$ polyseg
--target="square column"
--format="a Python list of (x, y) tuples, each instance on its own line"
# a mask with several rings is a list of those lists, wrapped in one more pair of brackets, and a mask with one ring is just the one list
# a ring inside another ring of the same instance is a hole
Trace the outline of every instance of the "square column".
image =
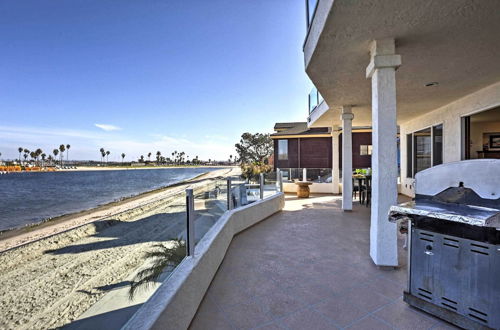
[(371, 60), (366, 70), (366, 78), (371, 78), (372, 92), (372, 187), (371, 210), (370, 245), (370, 255), (376, 265), (381, 266), (398, 266), (397, 241), (397, 225), (388, 221), (389, 206), (397, 204), (397, 134), (396, 89), (395, 72), (397, 67), (401, 65), (401, 55), (395, 55), (395, 44), (394, 39), (374, 40), (371, 45)]
[(339, 154), (339, 137), (340, 133), (337, 126), (332, 127), (332, 182), (333, 188), (332, 193), (339, 194), (340, 192), (339, 186), (340, 182), (340, 172), (339, 168), (340, 163)]
[(351, 110), (351, 106), (343, 106), (341, 118), (342, 122), (342, 193), (342, 211), (352, 211), (352, 189), (353, 191), (352, 182), (352, 121), (354, 117)]

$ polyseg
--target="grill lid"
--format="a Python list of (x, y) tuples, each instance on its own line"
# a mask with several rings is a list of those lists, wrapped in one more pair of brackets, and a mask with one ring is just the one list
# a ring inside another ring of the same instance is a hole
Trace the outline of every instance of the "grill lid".
[(391, 207), (389, 213), (389, 221), (395, 221), (413, 216), (422, 216), (436, 219), (485, 227), (493, 227), (500, 231), (500, 160), (492, 159), (482, 159), (480, 160), (470, 160), (445, 164), (429, 168), (416, 174), (415, 180), (416, 194), (415, 201), (410, 202)]

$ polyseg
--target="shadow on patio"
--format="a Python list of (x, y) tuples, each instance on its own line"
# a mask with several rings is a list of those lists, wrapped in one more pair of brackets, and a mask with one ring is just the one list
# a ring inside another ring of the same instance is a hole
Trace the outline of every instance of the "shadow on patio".
[(235, 237), (191, 324), (191, 329), (245, 329), (254, 328), (277, 329), (335, 329), (339, 328), (362, 329), (450, 329), (454, 327), (429, 315), (408, 307), (401, 299), (406, 282), (406, 251), (402, 249), (403, 237), (399, 239), (400, 252), (399, 256), (401, 268), (395, 269), (380, 269), (373, 264), (369, 255), (370, 208), (354, 203), (353, 212), (346, 213), (341, 210), (341, 196), (315, 196), (309, 199), (298, 199), (291, 195), (286, 198), (285, 209)]

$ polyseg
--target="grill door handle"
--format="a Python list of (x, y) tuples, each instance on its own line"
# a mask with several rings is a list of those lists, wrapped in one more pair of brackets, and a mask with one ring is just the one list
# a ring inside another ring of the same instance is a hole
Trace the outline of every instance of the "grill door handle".
[(431, 256), (435, 254), (432, 251), (432, 246), (430, 245), (426, 245), (425, 250), (426, 248), (425, 254)]

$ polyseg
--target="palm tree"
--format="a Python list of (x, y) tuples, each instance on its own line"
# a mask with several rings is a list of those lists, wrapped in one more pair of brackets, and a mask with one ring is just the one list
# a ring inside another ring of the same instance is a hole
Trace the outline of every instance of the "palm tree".
[(106, 163), (108, 163), (109, 159), (110, 151), (108, 151), (110, 150), (106, 151)]
[(35, 152), (36, 163), (37, 162), (38, 164), (38, 159), (41, 154), (43, 153), (42, 149), (38, 148)]
[(233, 155), (230, 155), (230, 165), (232, 163)]
[(28, 157), (30, 152), (28, 148), (27, 150), (26, 147), (23, 151), (24, 155), (23, 155), (25, 162), (27, 158)]
[(144, 161), (144, 157), (145, 156), (141, 155), (139, 161), (139, 162), (143, 163)]
[(46, 154), (44, 153), (41, 154), (42, 162), (42, 166), (46, 165), (45, 164)]
[(67, 163), (69, 159), (69, 150), (71, 146), (72, 145), (68, 144), (66, 145), (66, 149)]
[(162, 152), (158, 151), (156, 153), (157, 164), (159, 165), (159, 164), (161, 153)]
[(58, 149), (54, 149), (53, 151), (54, 157), (54, 159), (57, 159), (57, 155), (59, 154), (59, 150)]
[(19, 147), (18, 149), (19, 155), (19, 162), (21, 165), (21, 154), (23, 151), (24, 150), (23, 147)]
[(101, 163), (102, 165), (103, 161), (105, 154), (105, 150), (104, 148), (100, 148), (100, 150), (99, 150), (101, 154)]
[(62, 144), (59, 146), (60, 156), (61, 168), (63, 165), (63, 154), (66, 149), (64, 144)]
[(123, 161), (126, 155), (124, 154), (126, 153), (122, 153), (121, 155), (122, 159), (122, 163), (123, 165)]
[(148, 159), (150, 162), (150, 158), (152, 154), (150, 151), (147, 156), (148, 156)]
[(52, 155), (50, 155), (48, 156), (48, 160), (51, 164), (53, 159)]
[(130, 283), (129, 294), (129, 299), (132, 300), (138, 288), (145, 286), (147, 287), (153, 285), (158, 279), (166, 268), (173, 269), (184, 259), (186, 252), (185, 242), (178, 239), (172, 240), (173, 246), (171, 247), (167, 247), (161, 243), (153, 245), (153, 250), (146, 252), (145, 257), (147, 259), (151, 259), (151, 265), (147, 268), (139, 272)]

